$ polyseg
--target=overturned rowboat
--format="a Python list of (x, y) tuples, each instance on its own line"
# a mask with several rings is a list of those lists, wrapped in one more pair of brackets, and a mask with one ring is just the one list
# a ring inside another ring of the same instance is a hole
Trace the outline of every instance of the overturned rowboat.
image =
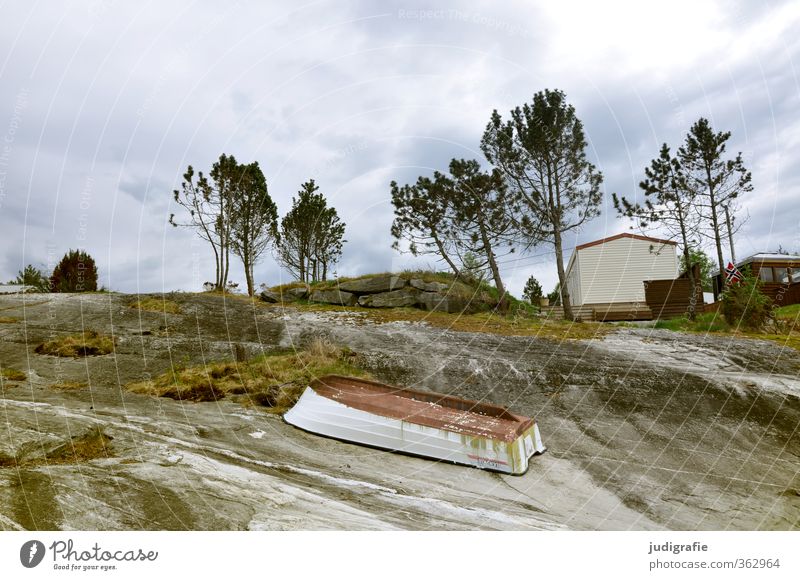
[(372, 381), (334, 375), (330, 375), (315, 380), (309, 385), (293, 408), (284, 415), (285, 422), (309, 432), (372, 447), (512, 474), (524, 474), (527, 470), (530, 457), (545, 451), (535, 419), (514, 414), (500, 406), (439, 394), (389, 386)]

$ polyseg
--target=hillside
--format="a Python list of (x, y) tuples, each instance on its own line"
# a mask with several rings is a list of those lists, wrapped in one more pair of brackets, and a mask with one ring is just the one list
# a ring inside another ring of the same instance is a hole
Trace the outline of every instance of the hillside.
[[(113, 294), (0, 296), (0, 362), (5, 435), (0, 442), (0, 529), (795, 529), (800, 527), (800, 480), (797, 473), (800, 413), (800, 362), (795, 351), (772, 342), (648, 329), (558, 323), (524, 318), (494, 319), (486, 312), (469, 315), (302, 304), (267, 304), (224, 295), (177, 293), (166, 297)], [(257, 365), (270, 358), (300, 356), (316, 341), (335, 346), (333, 363), (379, 380), (494, 402), (536, 417), (549, 450), (520, 478), (387, 453), (317, 437), (286, 425), (272, 407), (244, 392), (220, 391), (216, 400), (183, 400), (135, 386), (168, 386), (173, 369), (186, 380), (206, 367), (233, 381), (229, 365), (251, 365), (248, 380), (258, 380)], [(92, 349), (90, 356), (54, 356), (38, 346), (53, 341), (51, 349), (88, 330), (97, 331), (97, 341), (71, 347)]]

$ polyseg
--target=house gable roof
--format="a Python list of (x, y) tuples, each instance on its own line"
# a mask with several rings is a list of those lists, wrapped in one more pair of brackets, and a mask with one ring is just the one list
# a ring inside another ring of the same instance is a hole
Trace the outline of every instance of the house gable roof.
[(591, 247), (624, 238), (634, 239), (656, 243), (663, 244), (677, 245), (676, 241), (656, 238), (630, 233), (622, 233), (613, 236), (575, 246), (575, 251), (579, 251)]

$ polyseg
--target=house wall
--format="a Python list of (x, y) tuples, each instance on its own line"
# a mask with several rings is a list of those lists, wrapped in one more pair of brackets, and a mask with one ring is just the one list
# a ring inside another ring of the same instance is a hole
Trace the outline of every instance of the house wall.
[(567, 289), (570, 295), (570, 304), (577, 306), (582, 304), (582, 296), (580, 282), (580, 254), (573, 254), (566, 273), (566, 283)]
[(674, 279), (678, 274), (679, 265), (675, 245), (631, 238), (621, 238), (578, 250), (577, 261), (581, 264), (579, 273), (581, 304), (628, 302), (645, 302), (644, 280), (653, 280)]
[(781, 261), (769, 260), (771, 261), (754, 262), (750, 264), (754, 276), (760, 277), (760, 272), (762, 268), (784, 268), (788, 270), (789, 279), (788, 283), (780, 283), (776, 281), (770, 282), (762, 282), (762, 293), (766, 295), (778, 306), (785, 306), (800, 303), (800, 281), (795, 281), (800, 279), (796, 274), (796, 271), (800, 270), (800, 263), (793, 261)]

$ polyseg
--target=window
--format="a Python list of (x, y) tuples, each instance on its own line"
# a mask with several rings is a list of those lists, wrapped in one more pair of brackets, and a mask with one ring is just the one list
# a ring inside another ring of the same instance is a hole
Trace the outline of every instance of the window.
[(775, 281), (782, 284), (789, 284), (789, 276), (788, 269), (784, 267), (778, 267), (774, 269)]
[(800, 267), (794, 267), (791, 271), (791, 283), (800, 283)]
[(771, 267), (762, 266), (759, 272), (759, 274), (761, 281), (766, 283), (770, 283), (774, 282), (773, 272)]

